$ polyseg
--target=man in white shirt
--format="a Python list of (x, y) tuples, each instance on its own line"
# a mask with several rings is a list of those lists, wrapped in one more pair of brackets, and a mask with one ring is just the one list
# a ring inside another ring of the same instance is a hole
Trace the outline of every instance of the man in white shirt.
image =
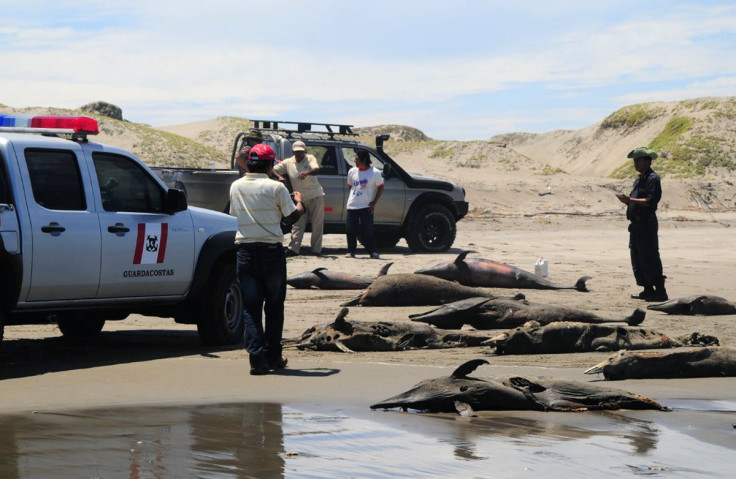
[(347, 178), (347, 185), (350, 191), (347, 203), (346, 226), (346, 231), (348, 252), (346, 257), (354, 258), (357, 247), (357, 234), (362, 234), (364, 245), (371, 259), (380, 259), (376, 247), (375, 234), (373, 226), (373, 215), (375, 207), (382, 194), (384, 185), (383, 178), (380, 170), (371, 166), (370, 153), (366, 150), (356, 149), (355, 166), (349, 170)]

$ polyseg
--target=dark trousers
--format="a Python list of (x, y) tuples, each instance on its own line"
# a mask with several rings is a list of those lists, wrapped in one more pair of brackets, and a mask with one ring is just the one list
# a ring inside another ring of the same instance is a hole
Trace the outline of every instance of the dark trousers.
[(631, 223), (629, 227), (630, 237), (629, 245), (632, 269), (637, 285), (646, 287), (655, 285), (663, 279), (663, 268), (660, 256), (658, 242), (658, 223), (656, 220)]
[[(236, 274), (242, 291), (244, 306), (243, 317), (245, 326), (244, 339), (245, 348), (249, 354), (251, 365), (261, 365), (279, 360), (282, 353), (282, 338), (284, 319), (284, 304), (286, 296), (286, 260), (282, 244), (255, 244), (251, 245), (239, 245), (237, 252)], [(265, 312), (265, 326), (263, 319)]]
[(346, 225), (347, 247), (349, 253), (355, 254), (357, 247), (357, 238), (358, 234), (362, 234), (362, 241), (368, 253), (371, 254), (376, 251), (375, 244), (375, 234), (373, 224), (373, 215), (368, 207), (363, 209), (347, 210), (346, 219)]

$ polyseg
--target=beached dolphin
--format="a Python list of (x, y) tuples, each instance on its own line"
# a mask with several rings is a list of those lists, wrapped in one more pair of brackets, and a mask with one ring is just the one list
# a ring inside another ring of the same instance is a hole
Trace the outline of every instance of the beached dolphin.
[(435, 328), (428, 325), (385, 321), (374, 322), (356, 321), (347, 321), (348, 309), (343, 307), (333, 323), (320, 326), (314, 326), (306, 330), (299, 339), (284, 341), (288, 345), (293, 342), (298, 349), (305, 350), (345, 352), (382, 351), (400, 351), (412, 349), (431, 349), (479, 346), (491, 337), (491, 334), (471, 331), (447, 330)]
[(451, 412), (456, 411), (462, 415), (472, 415), (474, 411), (493, 410), (583, 411), (588, 410), (648, 409), (659, 410), (668, 409), (650, 398), (620, 390), (581, 382), (549, 378), (503, 376), (486, 378), (467, 377), (477, 367), (488, 362), (479, 358), (463, 364), (450, 376), (422, 381), (408, 391), (370, 406), (371, 409), (383, 409), (400, 408), (405, 411), (409, 409), (432, 412)]
[(522, 326), (502, 333), (487, 342), (493, 349), (496, 354), (549, 354), (582, 352), (654, 349), (663, 349), (687, 346), (709, 346), (718, 345), (718, 339), (712, 336), (694, 333), (675, 338), (656, 331), (637, 327), (566, 322), (554, 322), (542, 327), (533, 321)]
[(470, 298), (440, 306), (427, 312), (408, 315), (413, 321), (424, 322), (438, 327), (450, 329), (460, 329), (465, 323), (479, 330), (494, 329), (508, 329), (520, 326), (529, 321), (535, 321), (541, 325), (545, 325), (555, 321), (569, 321), (591, 323), (625, 323), (631, 326), (641, 324), (645, 318), (646, 312), (638, 308), (628, 317), (617, 319), (607, 319), (585, 311), (570, 308), (541, 304), (531, 304), (526, 300), (517, 300), (509, 298)]
[[(306, 289), (314, 287), (319, 289), (328, 290), (361, 290), (366, 288), (377, 278), (369, 278), (340, 272), (330, 271), (326, 267), (322, 267), (309, 271), (303, 272), (287, 278), (287, 284), (297, 289)], [(387, 263), (381, 268), (377, 277), (385, 276), (393, 263)]]
[(660, 352), (644, 352), (620, 351), (598, 364), (586, 370), (585, 374), (597, 374), (602, 373), (607, 380), (639, 379), (648, 378), (684, 378), (707, 377), (727, 377), (736, 376), (736, 348), (722, 347), (704, 347), (700, 348), (678, 348), (672, 351)]
[(722, 297), (710, 295), (694, 295), (673, 299), (662, 303), (647, 305), (648, 309), (664, 312), (668, 314), (691, 315), (727, 315), (736, 314), (736, 303), (730, 301)]
[(587, 292), (586, 281), (591, 278), (587, 276), (580, 277), (574, 286), (563, 286), (557, 285), (542, 277), (507, 264), (487, 259), (477, 258), (465, 258), (470, 251), (464, 251), (452, 262), (443, 262), (429, 268), (415, 271), (416, 274), (428, 275), (441, 278), (468, 286), (531, 289), (573, 289), (580, 291)]
[(454, 282), (430, 276), (414, 274), (396, 274), (383, 276), (377, 279), (363, 292), (354, 299), (342, 304), (342, 306), (423, 306), (438, 305), (468, 298), (478, 297), (495, 298), (493, 294), (478, 288), (464, 286)]

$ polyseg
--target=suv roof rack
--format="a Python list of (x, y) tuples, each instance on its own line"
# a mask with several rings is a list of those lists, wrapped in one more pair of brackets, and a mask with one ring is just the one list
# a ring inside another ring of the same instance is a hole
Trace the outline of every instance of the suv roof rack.
[[(352, 130), (353, 125), (336, 124), (326, 123), (302, 122), (289, 121), (267, 120), (260, 120), (252, 119), (253, 129), (263, 131), (270, 131), (282, 133), (287, 133), (289, 137), (294, 133), (300, 134), (305, 133), (313, 133), (326, 134), (333, 138), (336, 134), (341, 135), (358, 136)], [(290, 128), (280, 128), (279, 124), (296, 125), (296, 130), (293, 126)], [(313, 127), (323, 127), (318, 130)]]

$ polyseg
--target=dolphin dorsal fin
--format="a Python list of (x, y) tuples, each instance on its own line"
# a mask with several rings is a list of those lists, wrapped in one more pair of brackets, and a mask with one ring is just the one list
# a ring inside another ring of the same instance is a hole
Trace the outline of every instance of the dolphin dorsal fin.
[(346, 316), (348, 315), (349, 311), (347, 307), (343, 307), (338, 314), (334, 322), (334, 324), (338, 326), (344, 324)]
[(458, 263), (463, 262), (468, 254), (473, 252), (474, 251), (467, 250), (466, 251), (462, 251), (456, 258), (454, 262), (454, 263)]
[(483, 364), (489, 364), (487, 360), (481, 359), (473, 359), (459, 366), (451, 375), (452, 378), (463, 378), (474, 371), (478, 367)]
[(390, 262), (381, 267), (377, 276), (377, 278), (380, 277), (385, 276), (388, 272), (389, 268), (395, 263), (391, 262)]
[(315, 269), (311, 272), (317, 274), (321, 272), (321, 271), (325, 271), (328, 269), (325, 267), (320, 267)]

